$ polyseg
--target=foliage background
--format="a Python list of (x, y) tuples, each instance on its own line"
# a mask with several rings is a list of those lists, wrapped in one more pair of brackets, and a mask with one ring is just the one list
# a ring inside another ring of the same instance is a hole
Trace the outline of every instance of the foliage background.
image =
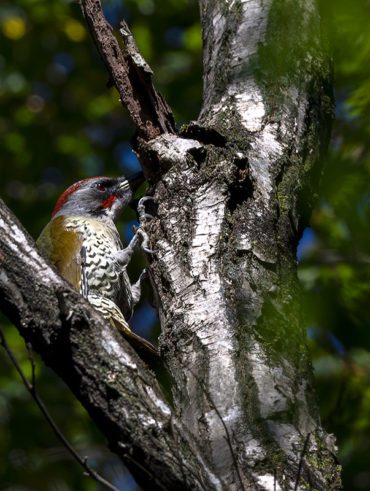
[[(299, 273), (303, 290), (303, 313), (312, 350), (322, 419), (327, 429), (337, 435), (340, 461), (344, 468), (344, 490), (370, 489), (370, 329), (370, 236), (368, 229), (370, 214), (370, 157), (369, 153), (370, 113), (370, 56), (370, 1), (321, 0), (323, 27), (331, 42), (335, 71), (336, 119), (316, 209), (300, 243), (298, 251)], [(17, 0), (0, 4), (0, 194), (35, 239), (48, 221), (56, 200), (64, 189), (77, 180), (94, 175), (115, 175), (136, 171), (139, 164), (128, 143), (135, 130), (118, 100), (117, 91), (106, 87), (108, 78), (95, 50), (75, 2), (68, 0)], [(197, 0), (104, 0), (103, 5), (108, 19), (115, 28), (123, 16), (128, 22), (143, 54), (155, 72), (155, 85), (166, 96), (179, 125), (197, 117), (201, 102), (201, 40)], [(25, 390), (5, 354), (0, 351), (0, 489), (9, 491), (34, 490), (41, 491), (98, 490), (99, 486), (85, 477), (56, 439)], [(60, 380), (38, 360), (37, 367), (37, 388), (52, 414), (68, 438), (88, 461), (121, 489), (136, 489), (135, 484), (112, 454), (105, 448), (104, 439), (94, 427), (83, 409)], [(156, 337), (155, 315), (145, 300), (132, 321), (134, 329), (149, 337)], [(29, 376), (30, 367), (23, 341), (4, 317), (0, 317), (8, 341)], [(121, 232), (124, 239), (129, 240), (136, 214), (131, 210), (122, 218)], [(138, 256), (130, 273), (136, 278), (143, 265)]]

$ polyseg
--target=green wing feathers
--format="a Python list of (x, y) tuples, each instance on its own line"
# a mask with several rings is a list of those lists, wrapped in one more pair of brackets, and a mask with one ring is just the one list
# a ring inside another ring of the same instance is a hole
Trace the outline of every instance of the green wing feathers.
[[(59, 216), (50, 222), (44, 229), (37, 240), (37, 244), (43, 256), (49, 259), (53, 262), (64, 278), (68, 280), (77, 291), (80, 291), (81, 280), (82, 276), (81, 269), (81, 250), (83, 242), (82, 237), (78, 230), (67, 226), (65, 217)], [(88, 293), (87, 298), (94, 308), (98, 311), (114, 326), (142, 357), (143, 359), (151, 364), (160, 358), (158, 352), (154, 346), (146, 340), (132, 332), (120, 309), (112, 300), (96, 293)]]
[(74, 230), (68, 230), (65, 226), (65, 218), (62, 216), (56, 218), (45, 227), (37, 241), (37, 244), (42, 254), (53, 262), (63, 277), (69, 281), (76, 290), (80, 291), (81, 275), (81, 260), (80, 253), (82, 245), (82, 239), (79, 233)]

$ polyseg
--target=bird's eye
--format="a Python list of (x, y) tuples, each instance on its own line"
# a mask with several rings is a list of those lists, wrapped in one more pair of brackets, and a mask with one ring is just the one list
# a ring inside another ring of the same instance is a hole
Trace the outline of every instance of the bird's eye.
[(104, 191), (106, 190), (106, 186), (105, 185), (101, 183), (97, 183), (96, 186), (96, 188), (100, 191)]

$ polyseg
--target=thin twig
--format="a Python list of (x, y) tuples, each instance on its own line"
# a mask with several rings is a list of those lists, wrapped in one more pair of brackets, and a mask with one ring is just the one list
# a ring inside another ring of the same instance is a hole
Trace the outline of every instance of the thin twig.
[(335, 481), (334, 482), (329, 489), (329, 491), (333, 491), (341, 489), (342, 487), (340, 478), (336, 477)]
[(147, 475), (149, 479), (153, 481), (158, 486), (165, 491), (169, 491), (168, 488), (167, 488), (160, 484), (158, 480), (156, 479), (155, 479), (154, 475), (150, 472), (142, 465), (135, 459), (127, 453), (126, 453), (122, 456), (126, 459), (130, 461), (138, 467), (143, 473)]
[(301, 454), (298, 469), (296, 480), (295, 484), (294, 491), (297, 491), (301, 474), (302, 469), (303, 459), (307, 451), (307, 449), (311, 433), (309, 432), (306, 437), (305, 440), (303, 448)]
[(27, 342), (26, 345), (28, 351), (29, 357), (30, 362), (32, 371), (31, 378), (32, 387), (35, 389), (36, 383), (36, 375), (35, 377), (36, 372), (32, 346), (30, 342)]
[(212, 398), (208, 390), (204, 387), (204, 383), (192, 372), (193, 375), (199, 384), (207, 398), (211, 406), (215, 411), (221, 422), (224, 428), (226, 436), (224, 437), (229, 447), (230, 452), (237, 474), (242, 490), (245, 491), (245, 487), (240, 473), (239, 468), (232, 444), (230, 435), (227, 426), (224, 421), (224, 420)]
[(32, 384), (31, 384), (22, 370), (18, 362), (6, 341), (4, 334), (0, 326), (0, 332), (1, 344), (4, 348), (14, 366), (18, 372), (25, 386), (33, 398), (37, 405), (59, 439), (76, 460), (84, 469), (89, 476), (106, 488), (112, 491), (119, 491), (119, 489), (117, 488), (102, 477), (87, 464), (87, 458), (82, 459), (76, 451), (67, 440), (47, 410), (44, 404), (38, 395), (35, 388), (35, 367), (33, 359), (32, 348), (30, 352), (28, 345), (32, 369)]
[[(184, 461), (184, 457), (180, 455), (178, 451), (179, 445), (178, 440), (178, 436), (173, 424), (172, 415), (170, 421), (172, 433), (174, 440), (174, 445), (169, 441), (166, 435), (166, 432), (163, 433), (163, 437), (169, 449), (172, 453), (174, 462), (179, 463), (182, 474), (185, 480), (187, 479), (184, 469), (188, 470), (189, 473), (193, 476), (196, 481), (202, 481), (202, 476), (196, 474), (190, 466)], [(161, 433), (161, 429), (157, 421), (157, 417), (152, 411), (150, 405), (145, 403), (146, 399), (143, 397), (143, 405), (148, 412), (156, 423), (158, 429)], [(140, 421), (138, 417), (138, 424), (140, 424)], [(153, 441), (155, 438), (153, 435)], [(136, 382), (136, 377), (135, 378), (135, 384)], [(138, 375), (139, 379), (141, 377)], [(148, 396), (148, 393), (145, 394)]]

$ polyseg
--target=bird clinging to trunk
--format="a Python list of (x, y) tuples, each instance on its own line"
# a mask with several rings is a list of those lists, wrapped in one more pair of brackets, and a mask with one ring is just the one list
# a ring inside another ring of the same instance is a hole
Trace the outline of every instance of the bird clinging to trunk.
[(128, 324), (134, 308), (140, 297), (140, 285), (143, 274), (135, 284), (131, 285), (126, 269), (138, 240), (146, 238), (140, 226), (127, 248), (123, 249), (116, 223), (123, 209), (132, 201), (135, 192), (144, 180), (142, 172), (127, 177), (112, 178), (106, 177), (95, 177), (82, 180), (72, 185), (62, 194), (57, 202), (50, 221), (43, 230), (37, 242), (42, 254), (53, 262), (62, 275), (107, 319), (114, 325), (143, 357), (157, 356), (157, 351), (149, 342), (132, 332)]

